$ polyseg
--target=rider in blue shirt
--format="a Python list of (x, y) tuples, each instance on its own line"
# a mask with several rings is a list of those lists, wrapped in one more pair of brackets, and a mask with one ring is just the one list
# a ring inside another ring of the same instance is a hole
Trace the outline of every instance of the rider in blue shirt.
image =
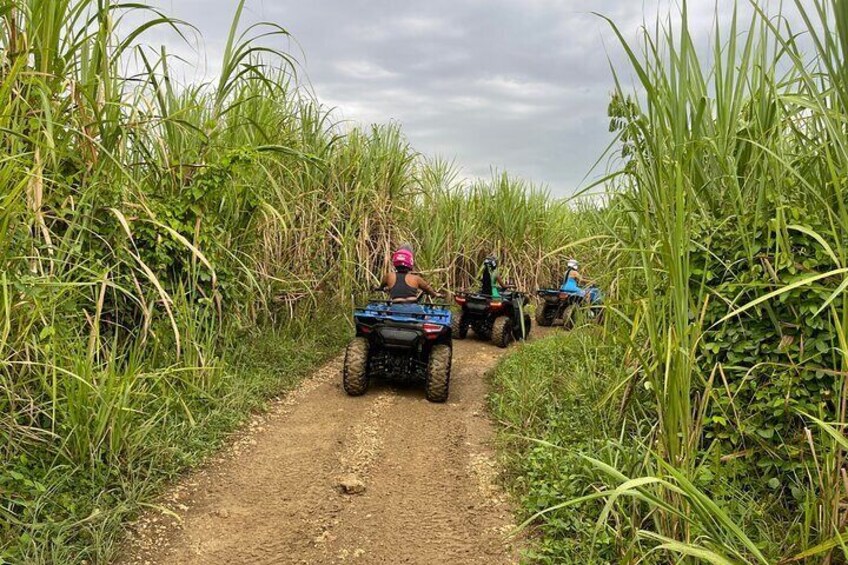
[(583, 287), (587, 281), (581, 274), (579, 270), (579, 264), (576, 260), (572, 259), (567, 262), (567, 267), (561, 289), (562, 291), (585, 295), (585, 289)]

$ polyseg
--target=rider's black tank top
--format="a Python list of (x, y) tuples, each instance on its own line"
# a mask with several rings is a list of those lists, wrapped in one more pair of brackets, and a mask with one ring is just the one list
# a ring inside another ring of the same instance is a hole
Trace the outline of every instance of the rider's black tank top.
[(402, 273), (398, 272), (396, 275), (396, 281), (390, 290), (390, 298), (393, 300), (414, 298), (418, 296), (419, 290), (409, 285), (406, 281), (406, 277), (407, 273)]
[(482, 276), (481, 285), (481, 293), (487, 295), (493, 295), (493, 286), (492, 273), (488, 267), (484, 267)]

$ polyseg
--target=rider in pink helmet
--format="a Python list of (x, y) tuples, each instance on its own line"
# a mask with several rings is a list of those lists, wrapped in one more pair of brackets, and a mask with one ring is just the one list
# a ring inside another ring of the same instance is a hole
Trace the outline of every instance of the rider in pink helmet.
[(403, 246), (392, 254), (392, 264), (397, 269), (402, 268), (408, 271), (414, 267), (414, 254), (408, 246)]
[(414, 254), (410, 245), (404, 243), (392, 254), (392, 263), (395, 271), (386, 273), (381, 284), (381, 289), (388, 290), (392, 302), (401, 303), (415, 303), (423, 292), (433, 297), (440, 296), (420, 275), (411, 273), (414, 266)]

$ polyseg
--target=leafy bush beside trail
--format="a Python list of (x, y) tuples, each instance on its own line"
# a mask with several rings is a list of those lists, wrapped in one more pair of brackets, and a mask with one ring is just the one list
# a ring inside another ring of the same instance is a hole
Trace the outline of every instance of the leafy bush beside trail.
[[(615, 549), (615, 561), (746, 563), (840, 563), (848, 560), (848, 484), (846, 480), (848, 445), (848, 228), (848, 146), (845, 123), (848, 94), (848, 3), (835, 0), (798, 1), (775, 7), (753, 2), (753, 14), (743, 20), (740, 10), (717, 16), (705, 51), (685, 0), (630, 44), (612, 21), (639, 88), (630, 92), (619, 79), (610, 105), (611, 129), (620, 135), (605, 208), (598, 213), (612, 292), (603, 347), (620, 347), (627, 371), (609, 390), (624, 394), (621, 430), (602, 434), (624, 446), (643, 445), (641, 463), (633, 468), (627, 456), (594, 463), (598, 476), (581, 490), (565, 485), (556, 503), (563, 504), (592, 488), (609, 504), (589, 510)], [(579, 446), (585, 453), (605, 453), (595, 446)], [(599, 429), (600, 416), (589, 424)]]

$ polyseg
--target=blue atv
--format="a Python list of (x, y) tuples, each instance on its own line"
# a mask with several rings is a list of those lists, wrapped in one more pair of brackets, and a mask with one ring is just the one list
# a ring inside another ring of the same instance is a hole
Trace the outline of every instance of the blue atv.
[(427, 401), (441, 403), (448, 399), (452, 356), (452, 314), (447, 305), (430, 303), (415, 303), (399, 304), (388, 301), (371, 301), (366, 307), (355, 309), (354, 316), (356, 335), (346, 349), (343, 371), (343, 388), (349, 396), (359, 396), (366, 393), (371, 378), (382, 378), (404, 383), (424, 382)]
[(535, 318), (538, 325), (544, 327), (549, 327), (560, 322), (566, 330), (573, 329), (575, 321), (575, 312), (585, 307), (585, 314), (587, 318), (599, 324), (603, 323), (604, 310), (603, 305), (603, 295), (599, 288), (593, 285), (583, 288), (577, 287), (573, 282), (569, 283), (567, 275), (566, 280), (559, 288), (547, 288), (539, 289), (536, 293), (540, 300), (537, 306)]

